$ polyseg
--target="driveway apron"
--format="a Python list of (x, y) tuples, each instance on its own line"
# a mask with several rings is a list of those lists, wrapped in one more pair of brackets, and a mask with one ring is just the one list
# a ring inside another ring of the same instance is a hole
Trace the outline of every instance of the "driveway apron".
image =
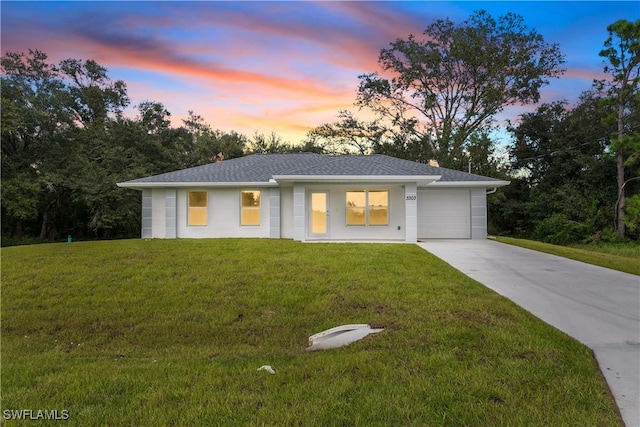
[(463, 273), (511, 300), (544, 321), (591, 348), (607, 381), (627, 427), (640, 427), (640, 276), (620, 272), (489, 240), (428, 240), (417, 244)]

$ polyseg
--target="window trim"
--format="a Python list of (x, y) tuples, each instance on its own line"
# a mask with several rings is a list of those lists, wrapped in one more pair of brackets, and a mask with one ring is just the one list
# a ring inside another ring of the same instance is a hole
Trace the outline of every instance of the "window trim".
[[(256, 189), (246, 189), (240, 191), (240, 216), (239, 221), (241, 227), (260, 227), (262, 222), (262, 217), (261, 219), (262, 211), (262, 190)], [(243, 214), (247, 210), (258, 210), (258, 224), (243, 224)], [(243, 193), (247, 193), (249, 192), (258, 193), (258, 206), (244, 206), (243, 201)]]
[[(206, 190), (188, 190), (187, 193), (187, 227), (208, 227), (208, 206), (209, 192)], [(205, 197), (205, 206), (191, 206), (191, 193), (204, 193)], [(204, 211), (204, 224), (191, 224), (191, 211)]]
[[(388, 189), (351, 189), (345, 191), (345, 227), (382, 227), (389, 226), (390, 220), (389, 191)], [(387, 220), (385, 224), (370, 224), (370, 213), (371, 207), (369, 203), (369, 194), (372, 192), (384, 192), (387, 196), (387, 205), (386, 203)], [(348, 218), (349, 209), (364, 209), (365, 216), (363, 224), (350, 224)], [(347, 198), (349, 193), (360, 193), (365, 192), (365, 206), (349, 206)]]

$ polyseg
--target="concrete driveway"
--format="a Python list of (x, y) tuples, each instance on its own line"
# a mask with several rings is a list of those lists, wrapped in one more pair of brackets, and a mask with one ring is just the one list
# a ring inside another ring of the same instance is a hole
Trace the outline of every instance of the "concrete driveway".
[(488, 240), (434, 240), (417, 243), (422, 247), (460, 271), (511, 300), (544, 321), (578, 340), (593, 350), (605, 378), (609, 385), (627, 427), (640, 427), (640, 277), (563, 258)]

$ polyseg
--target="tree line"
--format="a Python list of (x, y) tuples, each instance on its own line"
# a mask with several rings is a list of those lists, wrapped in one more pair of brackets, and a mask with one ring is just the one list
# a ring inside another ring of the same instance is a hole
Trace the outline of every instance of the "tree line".
[(217, 130), (192, 111), (179, 127), (171, 126), (171, 114), (161, 102), (145, 101), (135, 104), (136, 116), (128, 117), (123, 113), (130, 103), (125, 82), (110, 80), (107, 69), (92, 60), (67, 59), (52, 65), (43, 51), (31, 50), (27, 53), (6, 52), (1, 60), (2, 232), (3, 244), (13, 238), (59, 239), (68, 235), (81, 238), (115, 238), (140, 236), (140, 193), (115, 187), (117, 182), (213, 162), (221, 152), (226, 160), (253, 153), (313, 152), (327, 154), (385, 154), (425, 163), (434, 160), (442, 166), (512, 181), (489, 198), (490, 231), (560, 243), (640, 236), (640, 148), (640, 96), (638, 90), (640, 22), (619, 21), (608, 27), (609, 35), (600, 53), (611, 79), (595, 82), (574, 106), (562, 101), (544, 104), (506, 126), (512, 142), (501, 149), (491, 137), (498, 125), (494, 117), (507, 106), (539, 103), (540, 89), (552, 78), (561, 78), (564, 58), (557, 45), (549, 44), (518, 15), (508, 14), (496, 19), (481, 10), (460, 24), (441, 19), (426, 28), (422, 37), (412, 36), (394, 41), (379, 56), (380, 71), (361, 75), (354, 106), (374, 112), (374, 120), (359, 120), (357, 111), (339, 111), (337, 121), (316, 126), (299, 144), (285, 142), (277, 133), (245, 135)]

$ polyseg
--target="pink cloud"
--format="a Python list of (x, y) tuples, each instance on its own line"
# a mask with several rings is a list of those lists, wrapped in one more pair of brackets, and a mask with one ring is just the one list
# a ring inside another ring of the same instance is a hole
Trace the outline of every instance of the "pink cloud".
[[(215, 127), (245, 133), (279, 131), (293, 142), (303, 138), (307, 130), (325, 122), (335, 121), (339, 109), (353, 109), (359, 74), (379, 71), (378, 60), (379, 51), (397, 38), (404, 38), (410, 33), (419, 35), (433, 19), (448, 17), (457, 21), (468, 18), (470, 6), (463, 2), (321, 2), (196, 2), (187, 4), (178, 2), (139, 3), (115, 2), (105, 9), (98, 3), (75, 3), (71, 6), (55, 2), (39, 4), (41, 8), (53, 11), (48, 13), (10, 2), (3, 4), (2, 27), (3, 51), (26, 51), (29, 47), (45, 50), (53, 63), (65, 58), (94, 59), (108, 68), (113, 79), (136, 75), (129, 85), (134, 104), (149, 99), (163, 102), (179, 121), (190, 109), (201, 115)], [(603, 78), (598, 58), (590, 62), (572, 51), (574, 60), (565, 75), (542, 90), (542, 102), (578, 96), (594, 78)], [(491, 3), (490, 7), (507, 7)]]
[(603, 68), (599, 69), (599, 70), (591, 68), (581, 67), (573, 67), (566, 70), (563, 76), (564, 78), (585, 80), (589, 81), (606, 79), (607, 75), (603, 72)]

